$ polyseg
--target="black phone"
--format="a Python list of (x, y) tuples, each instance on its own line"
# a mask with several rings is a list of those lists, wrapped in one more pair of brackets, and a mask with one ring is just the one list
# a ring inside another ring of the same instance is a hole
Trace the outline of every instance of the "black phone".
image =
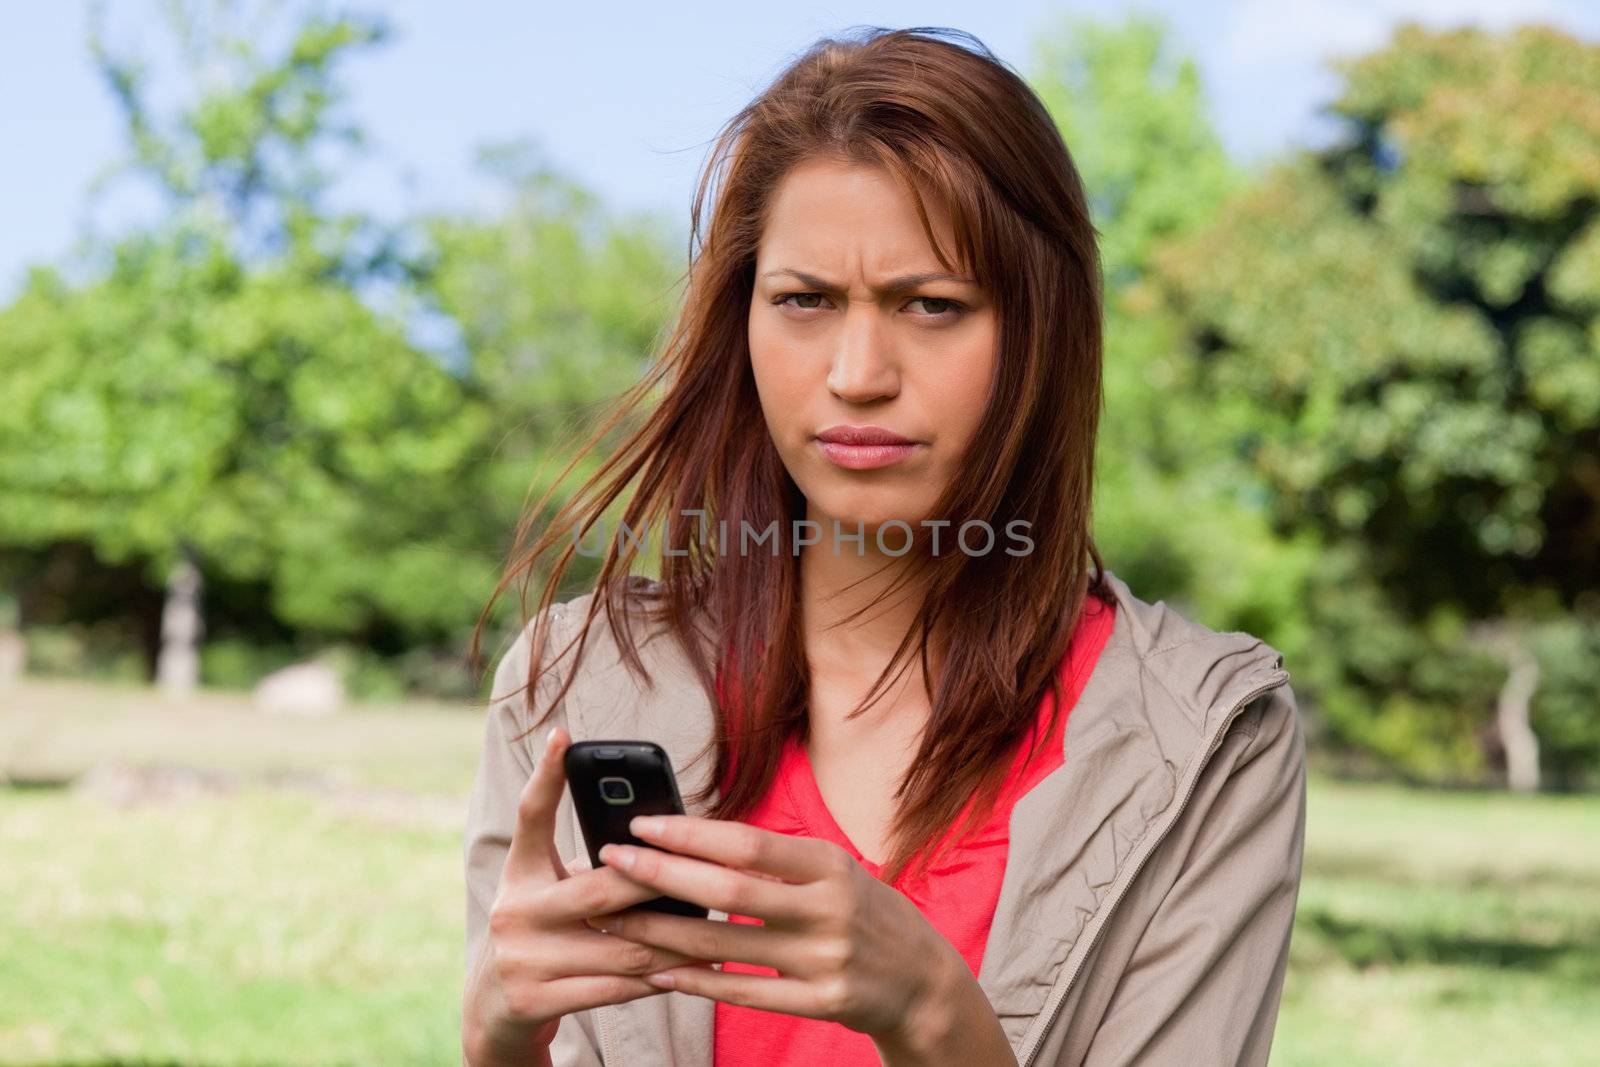
[[(563, 757), (567, 784), (592, 864), (597, 869), (603, 865), (598, 851), (607, 843), (658, 847), (631, 834), (628, 822), (637, 815), (686, 814), (667, 752), (655, 742), (636, 740), (591, 740), (572, 743)], [(709, 918), (707, 907), (664, 895), (639, 903), (636, 907), (692, 917)]]

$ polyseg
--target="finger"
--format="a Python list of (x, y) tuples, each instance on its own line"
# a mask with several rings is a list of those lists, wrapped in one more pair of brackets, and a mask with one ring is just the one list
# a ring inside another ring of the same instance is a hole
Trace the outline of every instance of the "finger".
[(554, 842), (555, 815), (565, 784), (563, 758), (570, 739), (563, 729), (554, 726), (548, 735), (545, 747), (519, 797), (517, 818), (508, 852), (503, 877), (510, 879), (545, 878), (555, 877), (560, 870), (559, 855)]
[(605, 934), (579, 925), (541, 934), (536, 944), (524, 942), (514, 952), (513, 958), (536, 970), (542, 980), (589, 974), (619, 974), (639, 976), (649, 972), (679, 966), (708, 965), (710, 961), (670, 949)]
[(657, 912), (641, 908), (632, 908), (616, 914), (597, 917), (588, 923), (608, 934), (699, 960), (729, 961), (768, 967), (785, 974), (795, 974), (803, 969), (803, 946), (807, 936), (804, 932), (776, 929), (753, 923), (712, 920)]
[[(638, 977), (618, 975), (583, 975), (554, 979), (546, 985), (549, 1009), (551, 1015), (568, 1015), (574, 1012), (611, 1004), (623, 1003), (666, 992), (666, 990), (652, 986)], [(701, 968), (686, 967), (681, 970), (697, 970)]]
[(819, 1019), (828, 1018), (822, 998), (809, 982), (803, 979), (691, 967), (679, 967), (661, 973), (665, 978), (659, 988), (672, 989), (718, 1001), (787, 1014)]
[(622, 975), (583, 975), (554, 979), (545, 985), (547, 1009), (551, 1016), (569, 1015), (574, 1012), (610, 1004), (624, 1003), (667, 991), (652, 986), (637, 977)]
[[(761, 878), (734, 868), (650, 847), (607, 845), (601, 851), (601, 860), (608, 867), (615, 867), (630, 880), (652, 887), (659, 893), (730, 914), (750, 916), (767, 922), (800, 923), (816, 918), (816, 904), (808, 886)], [(631, 854), (631, 865), (624, 865)]]
[(673, 814), (634, 819), (629, 829), (642, 840), (653, 846), (751, 872), (764, 874), (793, 883), (807, 883), (821, 880), (838, 872), (837, 846), (820, 839), (781, 833), (737, 821)]
[(529, 925), (547, 929), (622, 910), (653, 899), (662, 894), (610, 868), (603, 866), (597, 869), (577, 872), (557, 882), (507, 890), (512, 895), (506, 907), (526, 916)]

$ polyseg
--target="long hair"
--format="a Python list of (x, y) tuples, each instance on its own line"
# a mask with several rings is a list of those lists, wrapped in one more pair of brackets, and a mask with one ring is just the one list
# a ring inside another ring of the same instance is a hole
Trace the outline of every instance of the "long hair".
[[(714, 752), (713, 774), (696, 798), (713, 818), (739, 819), (750, 812), (774, 779), (783, 742), (806, 737), (809, 684), (794, 551), (732, 551), (697, 534), (705, 530), (791, 530), (806, 509), (766, 427), (752, 373), (747, 332), (758, 244), (777, 185), (800, 162), (820, 158), (884, 168), (908, 191), (942, 266), (967, 269), (995, 302), (999, 332), (995, 375), (978, 432), (933, 514), (999, 526), (1026, 521), (1028, 554), (907, 551), (894, 581), (863, 612), (913, 580), (924, 590), (917, 618), (855, 717), (920, 654), (932, 714), (900, 787), (882, 879), (894, 882), (915, 858), (922, 872), (960, 834), (982, 824), (1046, 693), (1061, 715), (1059, 667), (1089, 594), (1112, 599), (1090, 531), (1095, 447), (1102, 401), (1102, 272), (1081, 178), (1051, 116), (1027, 84), (971, 34), (939, 27), (870, 28), (817, 41), (721, 129), (701, 174), (692, 208), (686, 297), (658, 358), (613, 406), (580, 452), (580, 459), (625, 420), (636, 426), (529, 547), (526, 541), (556, 489), (523, 515), (508, 565), (473, 634), (472, 660), (492, 604), (514, 580), (525, 588), (539, 558), (572, 533), (549, 575), (536, 616), (548, 609), (581, 539), (632, 484), (621, 522), (633, 531), (662, 530), (659, 580), (636, 581), (637, 538), (608, 541), (588, 615), (570, 645), (581, 650), (602, 604), (625, 663), (647, 678), (631, 629), (636, 613), (676, 635), (719, 713), (712, 740), (696, 760)], [(957, 248), (939, 248), (924, 196), (949, 212)], [(532, 693), (549, 661), (540, 622), (525, 684)], [(937, 679), (927, 672), (929, 638), (948, 634)], [(713, 190), (714, 211), (702, 236), (702, 210)], [(560, 700), (576, 675), (575, 663), (553, 700)], [(722, 694), (722, 675), (739, 682)]]

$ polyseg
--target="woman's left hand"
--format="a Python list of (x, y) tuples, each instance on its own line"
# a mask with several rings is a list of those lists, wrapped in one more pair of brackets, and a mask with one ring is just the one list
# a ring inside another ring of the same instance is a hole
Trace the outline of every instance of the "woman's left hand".
[(673, 897), (727, 913), (760, 919), (763, 925), (715, 921), (632, 908), (590, 920), (591, 924), (612, 934), (705, 960), (732, 961), (774, 968), (778, 976), (729, 972), (702, 967), (679, 967), (644, 976), (655, 984), (733, 1004), (836, 1022), (882, 1041), (908, 1041), (937, 1004), (951, 976), (972, 978), (964, 960), (903, 893), (871, 876), (847, 851), (828, 841), (774, 832), (739, 822), (684, 815), (636, 817), (629, 827), (636, 836), (660, 848), (606, 845), (600, 859), (626, 876)]

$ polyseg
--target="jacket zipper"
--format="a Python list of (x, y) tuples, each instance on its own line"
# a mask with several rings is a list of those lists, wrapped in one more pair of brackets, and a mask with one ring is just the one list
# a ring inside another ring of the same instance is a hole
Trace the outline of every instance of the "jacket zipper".
[(1089, 934), (1089, 941), (1062, 985), (1050, 996), (1050, 1001), (1043, 1010), (1047, 1012), (1046, 1021), (1024, 1051), (1018, 1067), (1031, 1067), (1045, 1037), (1053, 1026), (1084, 962), (1093, 950), (1101, 932), (1124, 895), (1144, 865), (1176, 822), (1190, 798), (1206, 765), (1219, 747), (1232, 723), (1244, 707), (1264, 694), (1288, 681), (1288, 674), (1280, 669), (1281, 677), (1248, 693), (1236, 702), (1215, 731), (1197, 770), (1191, 777), (1176, 808), (1158, 837), (1143, 851), (1107, 906), (1101, 913), (1099, 922)]

